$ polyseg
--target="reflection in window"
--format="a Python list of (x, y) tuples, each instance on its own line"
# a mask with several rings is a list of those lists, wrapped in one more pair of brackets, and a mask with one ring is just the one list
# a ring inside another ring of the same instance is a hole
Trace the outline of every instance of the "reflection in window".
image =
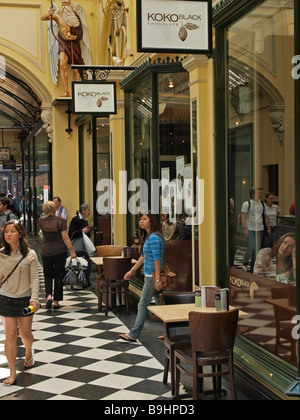
[(230, 272), (231, 303), (252, 315), (239, 323), (239, 334), (244, 336), (249, 340), (293, 364), (297, 364), (296, 351), (296, 341), (292, 339), (292, 317), (296, 315), (295, 254), (295, 216), (290, 217), (290, 207), (295, 201), (294, 134), (294, 81), (291, 74), (291, 64), (294, 53), (294, 2), (290, 0), (278, 2), (267, 0), (228, 29), (228, 70), (227, 75), (228, 97), (228, 234), (228, 240)]

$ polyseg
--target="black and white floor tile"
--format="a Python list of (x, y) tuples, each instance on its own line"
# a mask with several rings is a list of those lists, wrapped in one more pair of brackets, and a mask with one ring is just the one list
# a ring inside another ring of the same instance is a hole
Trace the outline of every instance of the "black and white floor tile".
[[(127, 343), (119, 338), (119, 333), (129, 332), (124, 324), (111, 311), (106, 318), (103, 313), (99, 313), (97, 306), (97, 298), (91, 290), (82, 290), (80, 291), (65, 291), (61, 310), (57, 311), (42, 309), (35, 315), (33, 324), (35, 360), (35, 365), (32, 369), (24, 371), (23, 367), (24, 359), (24, 349), (20, 340), (18, 343), (18, 358), (17, 365), (18, 371), (17, 384), (11, 387), (5, 387), (0, 384), (0, 400), (61, 400), (73, 399), (80, 400), (146, 400), (167, 399), (171, 398), (169, 385), (162, 384), (162, 377), (163, 367), (151, 354), (146, 348), (139, 343)], [(6, 358), (4, 354), (4, 333), (3, 326), (0, 322), (0, 382), (9, 375), (9, 371)]]

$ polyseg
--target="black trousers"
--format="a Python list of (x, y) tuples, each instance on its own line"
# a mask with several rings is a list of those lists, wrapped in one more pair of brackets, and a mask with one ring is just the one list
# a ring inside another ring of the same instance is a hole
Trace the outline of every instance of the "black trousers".
[[(45, 281), (46, 297), (49, 295), (53, 295), (54, 300), (59, 301), (63, 300), (63, 279), (65, 271), (65, 266), (68, 253), (64, 253), (58, 255), (46, 257), (42, 257), (43, 264), (43, 268)], [(53, 291), (53, 280), (54, 282), (54, 294)]]

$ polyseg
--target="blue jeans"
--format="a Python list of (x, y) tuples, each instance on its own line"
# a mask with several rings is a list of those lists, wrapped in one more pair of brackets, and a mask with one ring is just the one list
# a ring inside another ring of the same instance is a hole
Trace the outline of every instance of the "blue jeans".
[(250, 271), (253, 272), (255, 262), (257, 253), (258, 253), (261, 248), (263, 236), (264, 231), (249, 231), (248, 244), (248, 248), (244, 256), (243, 264), (247, 265), (250, 258), (251, 258)]
[(138, 311), (137, 316), (134, 327), (129, 332), (130, 337), (137, 339), (141, 333), (147, 316), (147, 308), (150, 304), (153, 296), (154, 296), (156, 305), (159, 305), (159, 299), (157, 291), (153, 288), (153, 276), (145, 276), (144, 281), (144, 285), (142, 290), (142, 294), (140, 300), (138, 304)]

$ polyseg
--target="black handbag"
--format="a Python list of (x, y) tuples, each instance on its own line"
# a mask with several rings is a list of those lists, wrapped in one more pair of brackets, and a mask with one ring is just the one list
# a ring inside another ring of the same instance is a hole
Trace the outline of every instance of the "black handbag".
[(72, 260), (70, 260), (70, 263), (66, 270), (63, 280), (63, 285), (88, 287), (89, 286), (89, 282), (87, 278), (84, 270), (86, 269), (84, 267), (78, 260), (76, 265), (72, 265)]

